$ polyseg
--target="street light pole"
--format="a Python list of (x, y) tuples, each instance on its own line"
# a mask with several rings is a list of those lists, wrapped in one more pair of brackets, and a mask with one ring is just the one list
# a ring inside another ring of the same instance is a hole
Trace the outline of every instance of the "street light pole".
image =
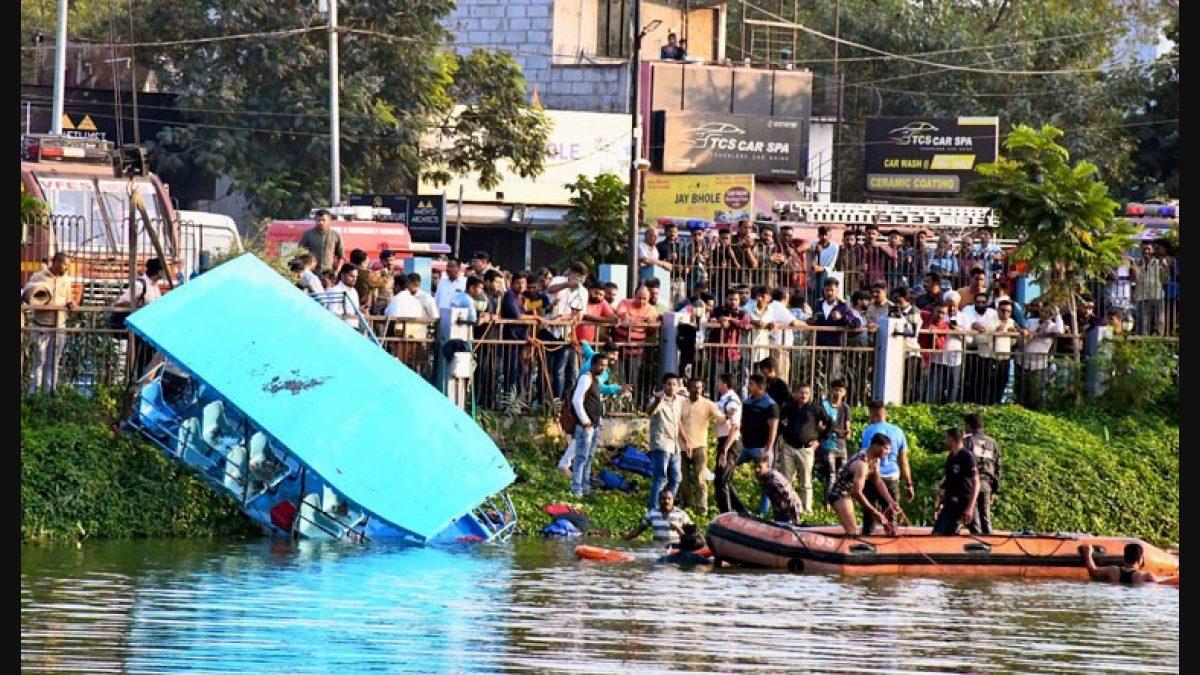
[(329, 72), (330, 146), (331, 206), (335, 207), (340, 205), (341, 180), (340, 175), (340, 120), (339, 97), (338, 8), (338, 0), (329, 0)]
[(640, 171), (638, 165), (641, 148), (641, 127), (639, 120), (640, 49), (643, 33), (641, 22), (641, 0), (633, 0), (633, 28), (631, 32), (632, 44), (630, 83), (631, 138), (629, 194), (629, 230), (630, 264), (627, 274), (627, 292), (631, 295), (636, 287), (638, 276), (639, 207), (640, 185)]
[(68, 8), (68, 0), (58, 0), (57, 7), (57, 37), (55, 47), (55, 75), (53, 83), (53, 97), (52, 106), (51, 133), (55, 135), (62, 135), (62, 120), (64, 113), (65, 82)]

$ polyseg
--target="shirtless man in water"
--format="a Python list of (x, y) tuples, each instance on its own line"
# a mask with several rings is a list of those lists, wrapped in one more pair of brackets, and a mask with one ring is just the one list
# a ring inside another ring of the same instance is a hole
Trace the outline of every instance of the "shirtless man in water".
[(1136, 543), (1130, 543), (1124, 547), (1124, 564), (1117, 566), (1097, 566), (1092, 558), (1093, 547), (1089, 544), (1083, 544), (1078, 549), (1084, 561), (1092, 580), (1126, 584), (1156, 583), (1160, 581), (1154, 574), (1140, 570), (1144, 563), (1144, 552), (1142, 546)]
[[(827, 502), (838, 517), (847, 535), (857, 535), (859, 531), (855, 516), (854, 503), (858, 502), (866, 514), (885, 524), (885, 529), (890, 535), (894, 530), (893, 516), (899, 512), (899, 507), (885, 486), (878, 470), (878, 461), (889, 451), (891, 440), (883, 432), (872, 435), (868, 448), (854, 455), (840, 470), (827, 495)], [(888, 509), (881, 514), (863, 492), (868, 477), (875, 482), (876, 493), (887, 498)]]

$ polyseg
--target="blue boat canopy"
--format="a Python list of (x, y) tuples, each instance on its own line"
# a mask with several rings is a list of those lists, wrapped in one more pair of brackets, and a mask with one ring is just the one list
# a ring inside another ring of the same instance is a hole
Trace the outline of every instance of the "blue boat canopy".
[(200, 276), (132, 314), (127, 321), (132, 330), (197, 379), (208, 385), (273, 439), (354, 502), (395, 525), (427, 540), (513, 482), (515, 473), (489, 436), (465, 413), (413, 371), (302, 292), (252, 254), (245, 254)]

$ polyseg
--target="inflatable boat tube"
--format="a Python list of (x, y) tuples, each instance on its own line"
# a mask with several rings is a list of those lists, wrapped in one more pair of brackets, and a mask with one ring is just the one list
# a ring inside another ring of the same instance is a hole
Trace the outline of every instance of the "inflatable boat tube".
[(624, 552), (606, 548), (583, 545), (575, 547), (575, 554), (578, 559), (599, 562), (615, 563), (620, 562), (630, 562), (634, 560), (634, 556)]
[(1086, 542), (1095, 547), (1094, 559), (1097, 565), (1120, 565), (1125, 544), (1140, 543), (1146, 552), (1144, 570), (1158, 576), (1179, 575), (1179, 558), (1134, 538), (1092, 536), (1084, 534), (1035, 534), (995, 532), (990, 535), (934, 536), (927, 527), (898, 528), (895, 537), (882, 534), (868, 536), (846, 535), (841, 527), (797, 527), (726, 512), (711, 521), (706, 537), (716, 559), (743, 566), (805, 572), (852, 574), (927, 574), (961, 576), (1013, 576), (1086, 580), (1090, 578), (1077, 548)]

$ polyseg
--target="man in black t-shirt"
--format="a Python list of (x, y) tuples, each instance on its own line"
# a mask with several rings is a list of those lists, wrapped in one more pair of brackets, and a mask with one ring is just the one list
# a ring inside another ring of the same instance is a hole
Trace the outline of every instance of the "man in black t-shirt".
[(938, 493), (939, 503), (937, 516), (931, 534), (938, 535), (956, 535), (961, 526), (966, 526), (972, 534), (980, 534), (974, 522), (975, 509), (973, 508), (979, 493), (979, 475), (974, 454), (964, 449), (962, 431), (956, 428), (949, 428), (946, 433), (946, 446), (950, 454), (945, 465), (945, 475)]
[(777, 377), (777, 364), (773, 358), (767, 357), (756, 364), (759, 372), (765, 380), (765, 391), (780, 408), (791, 402), (792, 398), (787, 382)]
[(736, 463), (737, 465), (766, 456), (770, 458), (777, 434), (780, 412), (779, 407), (770, 395), (766, 393), (764, 377), (756, 374), (749, 377), (747, 387), (749, 396), (743, 401), (741, 432), (743, 449)]

